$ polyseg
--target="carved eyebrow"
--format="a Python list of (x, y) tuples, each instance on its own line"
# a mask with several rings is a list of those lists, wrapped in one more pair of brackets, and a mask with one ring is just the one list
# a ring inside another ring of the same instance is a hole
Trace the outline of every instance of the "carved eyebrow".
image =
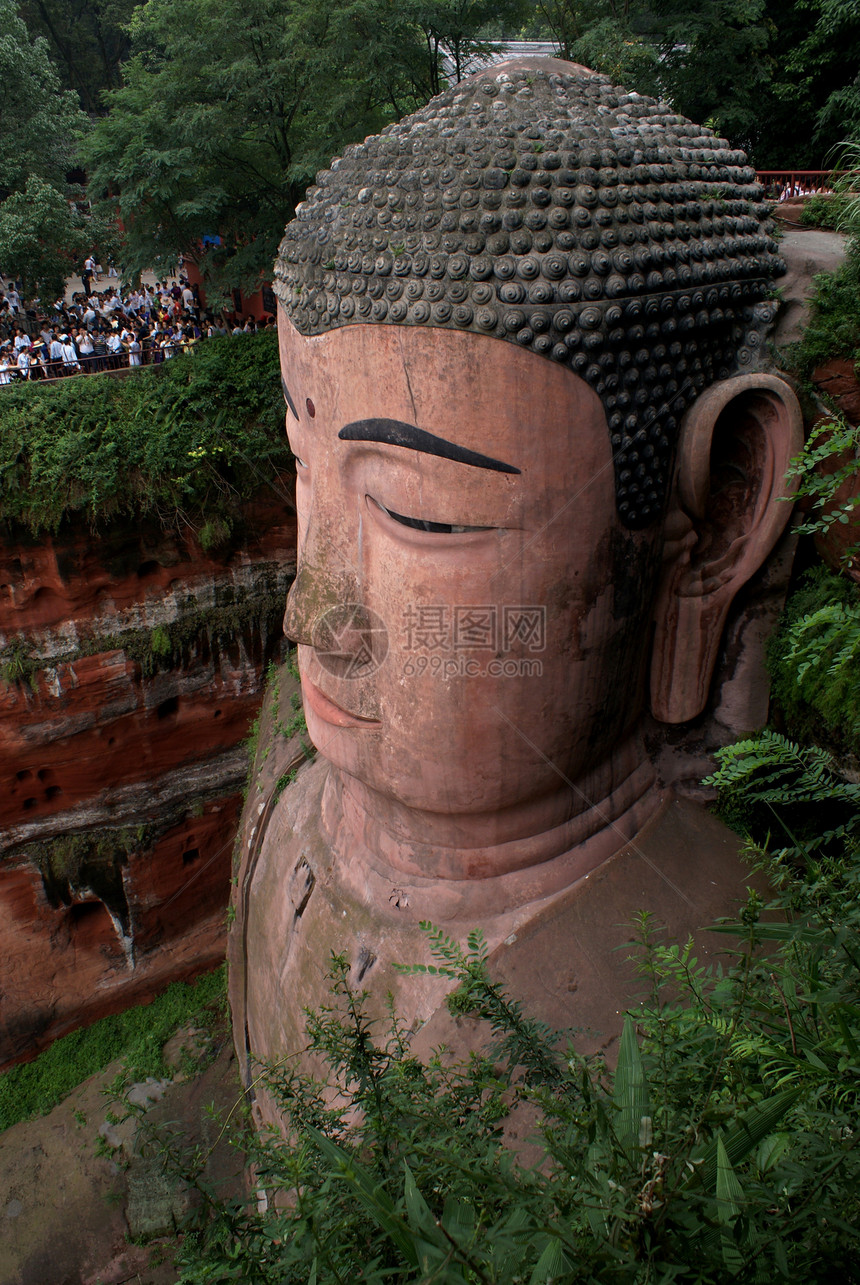
[(511, 474), (518, 474), (522, 471), (514, 466), (454, 444), (406, 422), (382, 418), (370, 418), (348, 423), (338, 434), (339, 440), (376, 442), (403, 447), (480, 468)]
[(297, 411), (284, 379), (282, 375), (281, 381), (284, 397), (288, 407), (296, 419), (299, 419)]

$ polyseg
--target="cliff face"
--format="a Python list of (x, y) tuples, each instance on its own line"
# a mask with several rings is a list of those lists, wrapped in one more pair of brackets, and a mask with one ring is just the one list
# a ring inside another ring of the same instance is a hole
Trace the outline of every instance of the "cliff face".
[(261, 498), (246, 504), (229, 549), (207, 555), (190, 533), (119, 522), (95, 536), (82, 526), (36, 541), (14, 533), (0, 539), (0, 1065), (31, 1054), (66, 1030), (125, 1006), (168, 981), (210, 968), (223, 956), (231, 854), (247, 763), (242, 744), (259, 704), (266, 665), (281, 656), (283, 603), (295, 569), (295, 521), (287, 503)]
[[(844, 417), (848, 424), (856, 427), (860, 422), (860, 386), (854, 361), (836, 358), (830, 361), (814, 372), (813, 380), (816, 386)], [(846, 560), (849, 549), (855, 548), (860, 540), (860, 517), (855, 509), (846, 522), (838, 521), (831, 524), (827, 531), (816, 536), (816, 546), (823, 559), (836, 569), (843, 571), (860, 583), (860, 560), (856, 555)], [(855, 459), (851, 451), (819, 467), (832, 474), (843, 467), (851, 469), (841, 486), (833, 494), (831, 505), (834, 509), (856, 500), (858, 493), (858, 480)]]

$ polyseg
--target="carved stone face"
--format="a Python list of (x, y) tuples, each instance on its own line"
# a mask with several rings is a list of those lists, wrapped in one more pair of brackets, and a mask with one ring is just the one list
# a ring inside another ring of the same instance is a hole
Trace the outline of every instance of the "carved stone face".
[(280, 342), (290, 444), (297, 458), (299, 572), (288, 602), (285, 630), (297, 642), (309, 733), (322, 756), (381, 795), (409, 807), (444, 814), (493, 814), (565, 793), (568, 811), (577, 799), (566, 785), (604, 760), (640, 712), (660, 532), (630, 533), (617, 517), (609, 434), (599, 397), (575, 373), (498, 340), (451, 330), (366, 325), (303, 338), (281, 313)]

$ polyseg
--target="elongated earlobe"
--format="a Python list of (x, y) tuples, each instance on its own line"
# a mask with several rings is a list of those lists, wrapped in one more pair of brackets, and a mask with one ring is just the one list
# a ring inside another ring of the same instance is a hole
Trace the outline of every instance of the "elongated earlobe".
[(713, 386), (687, 411), (682, 427), (671, 507), (667, 518), (664, 575), (657, 603), (651, 673), (651, 707), (657, 720), (679, 724), (697, 716), (705, 707), (726, 618), (735, 595), (766, 560), (790, 517), (792, 492), (784, 477), (790, 458), (802, 448), (802, 417), (796, 396), (784, 379), (768, 374), (740, 375)]

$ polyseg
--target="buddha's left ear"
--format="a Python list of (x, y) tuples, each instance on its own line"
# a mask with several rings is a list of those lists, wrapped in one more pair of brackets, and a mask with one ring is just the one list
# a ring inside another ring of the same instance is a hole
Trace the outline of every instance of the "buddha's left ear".
[(802, 416), (796, 396), (784, 379), (768, 374), (739, 375), (710, 387), (688, 410), (682, 423), (674, 485), (667, 519), (663, 577), (657, 603), (655, 636), (651, 668), (651, 708), (656, 719), (677, 724), (697, 716), (705, 706), (726, 618), (735, 595), (765, 561), (789, 520), (793, 488), (784, 479), (789, 460), (803, 448)]

